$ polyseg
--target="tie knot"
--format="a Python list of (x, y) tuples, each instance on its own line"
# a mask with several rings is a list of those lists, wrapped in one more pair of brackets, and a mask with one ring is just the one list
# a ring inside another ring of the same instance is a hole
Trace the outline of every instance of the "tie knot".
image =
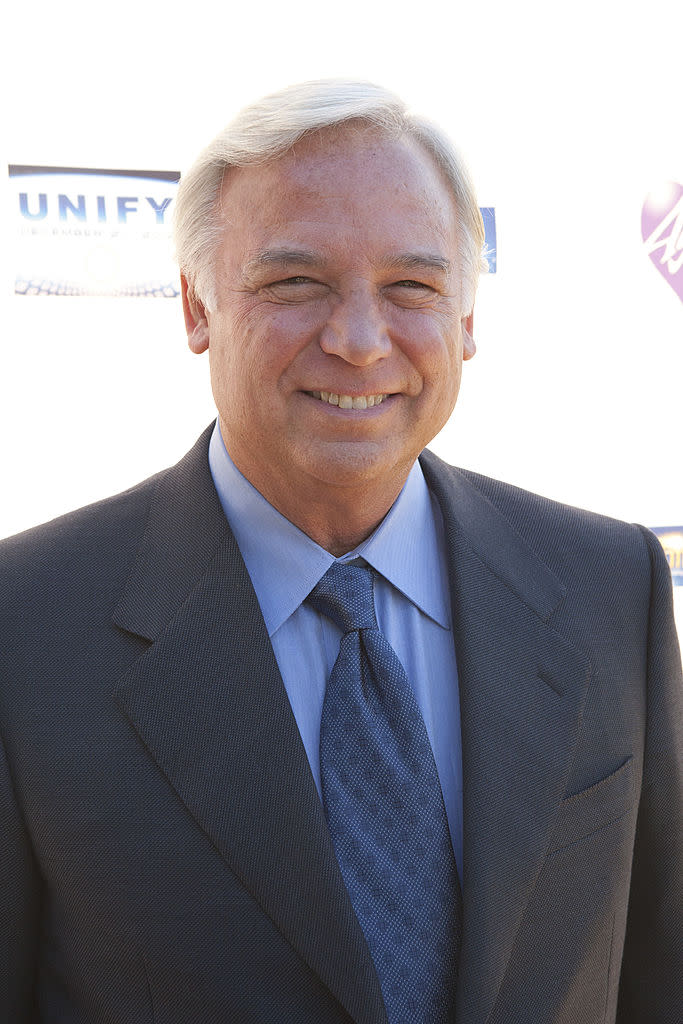
[(377, 629), (373, 593), (373, 573), (369, 567), (339, 562), (333, 564), (327, 572), (313, 589), (306, 600), (318, 611), (330, 619), (345, 633), (362, 629)]

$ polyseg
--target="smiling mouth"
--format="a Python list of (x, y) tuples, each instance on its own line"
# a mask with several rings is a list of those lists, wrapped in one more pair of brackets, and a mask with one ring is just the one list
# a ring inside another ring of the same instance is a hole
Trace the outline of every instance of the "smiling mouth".
[(388, 395), (384, 394), (360, 396), (353, 396), (322, 391), (308, 391), (308, 395), (325, 403), (336, 406), (343, 409), (366, 409), (381, 404)]

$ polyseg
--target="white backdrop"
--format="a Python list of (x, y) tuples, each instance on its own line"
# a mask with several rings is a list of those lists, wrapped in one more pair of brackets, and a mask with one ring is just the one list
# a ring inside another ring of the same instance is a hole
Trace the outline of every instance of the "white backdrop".
[[(581, 0), (562, 9), (538, 0), (463, 5), (446, 0), (426, 4), (349, 0), (336, 7), (313, 2), (216, 5), (206, 0), (180, 6), (122, 1), (108, 10), (69, 0), (56, 5), (41, 0), (10, 13), (2, 63), (7, 110), (0, 145), (3, 163), (174, 170), (186, 168), (197, 152), (243, 103), (294, 80), (341, 75), (363, 76), (391, 87), (448, 128), (472, 166), (481, 205), (495, 206), (498, 226), (498, 274), (482, 280), (475, 324), (479, 355), (466, 366), (459, 408), (432, 447), (448, 460), (509, 480), (554, 498), (653, 526), (683, 523), (681, 416), (683, 371), (683, 303), (646, 256), (640, 233), (641, 208), (648, 193), (668, 181), (683, 183), (681, 79), (682, 6), (678, 0)], [(179, 458), (213, 414), (205, 359), (191, 356), (185, 345), (179, 300), (27, 297), (12, 295), (12, 232), (16, 215), (3, 177), (4, 275), (0, 369), (1, 480), (0, 537), (125, 487)]]

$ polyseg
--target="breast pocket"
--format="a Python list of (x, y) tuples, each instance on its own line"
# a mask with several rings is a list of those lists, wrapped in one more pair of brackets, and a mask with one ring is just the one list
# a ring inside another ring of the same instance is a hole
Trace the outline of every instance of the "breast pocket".
[(550, 838), (549, 855), (597, 832), (625, 815), (637, 800), (641, 776), (636, 770), (636, 761), (630, 757), (613, 772), (588, 788), (566, 798), (561, 803), (557, 819)]

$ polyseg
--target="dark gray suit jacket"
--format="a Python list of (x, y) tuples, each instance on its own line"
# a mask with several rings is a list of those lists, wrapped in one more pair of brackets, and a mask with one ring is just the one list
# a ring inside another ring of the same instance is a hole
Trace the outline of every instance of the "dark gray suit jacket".
[[(319, 799), (248, 575), (217, 499), (207, 467), (208, 431), (181, 464), (120, 495), (1, 544), (0, 747), (0, 1019), (15, 1024), (225, 1024), (382, 1023), (385, 1018), (377, 979), (335, 861)], [(442, 508), (446, 529), (461, 699), (464, 782), (464, 932), (458, 984), (457, 1024), (678, 1024), (680, 1020), (681, 792), (680, 661), (673, 628), (668, 567), (657, 541), (646, 531), (572, 509), (445, 465), (425, 452), (423, 471)]]

